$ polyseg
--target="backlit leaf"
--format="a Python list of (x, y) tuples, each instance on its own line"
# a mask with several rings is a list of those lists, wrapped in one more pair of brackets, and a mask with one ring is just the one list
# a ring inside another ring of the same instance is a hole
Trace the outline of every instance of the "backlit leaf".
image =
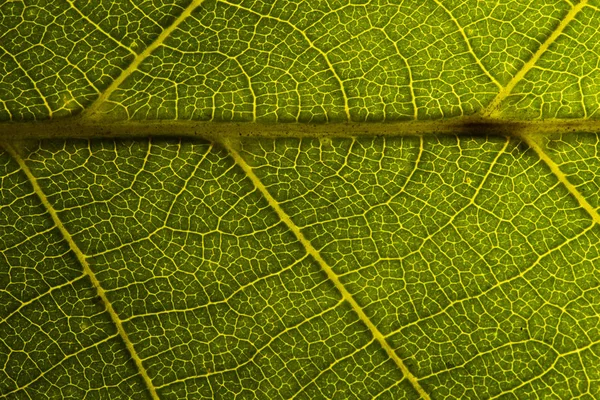
[(408, 398), (598, 398), (600, 394), (600, 178), (598, 102), (598, 1), (450, 1), (150, 0), (140, 1), (0, 1), (0, 395), (4, 398), (261, 398)]

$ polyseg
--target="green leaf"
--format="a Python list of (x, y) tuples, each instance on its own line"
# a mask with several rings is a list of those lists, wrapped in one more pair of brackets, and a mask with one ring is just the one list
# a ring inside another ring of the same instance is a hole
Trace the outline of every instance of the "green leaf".
[(600, 398), (600, 194), (598, 71), (598, 1), (361, 1), (153, 0), (143, 1), (31, 0), (0, 3), (0, 338), (0, 395), (4, 398), (391, 398)]

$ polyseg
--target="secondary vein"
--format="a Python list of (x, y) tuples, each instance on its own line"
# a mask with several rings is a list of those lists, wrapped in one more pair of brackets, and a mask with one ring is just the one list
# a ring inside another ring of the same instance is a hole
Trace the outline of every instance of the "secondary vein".
[(159, 398), (155, 388), (142, 362), (124, 328), (122, 321), (114, 309), (105, 292), (95, 274), (90, 267), (86, 257), (77, 245), (59, 217), (57, 212), (48, 200), (45, 194), (39, 184), (34, 174), (16, 149), (10, 143), (2, 143), (2, 145), (16, 162), (18, 163), (21, 169), (26, 175), (36, 194), (50, 215), (53, 221), (79, 262), (82, 266), (84, 274), (88, 276), (98, 295), (102, 300), (119, 334), (137, 367), (138, 371), (142, 377), (152, 398), (158, 400)]
[(566, 27), (586, 5), (588, 0), (583, 0), (573, 7), (562, 20), (558, 26), (546, 40), (542, 44), (534, 54), (513, 77), (510, 81), (496, 96), (485, 109), (481, 110), (481, 116), (484, 118), (496, 118), (499, 114), (498, 107), (503, 100), (510, 95), (513, 89), (536, 64), (541, 57), (563, 32)]
[(183, 21), (188, 18), (195, 9), (202, 4), (204, 0), (195, 0), (190, 3), (170, 26), (164, 29), (162, 33), (142, 52), (138, 55), (126, 69), (124, 69), (121, 73), (110, 85), (82, 114), (82, 118), (93, 119), (96, 115), (103, 104), (105, 104), (113, 92), (120, 87), (123, 82), (135, 71), (136, 71), (141, 63), (160, 46)]
[(543, 138), (535, 135), (522, 135), (521, 138), (531, 149), (533, 149), (543, 162), (549, 167), (551, 171), (569, 192), (577, 201), (579, 204), (588, 214), (596, 224), (600, 224), (600, 215), (596, 209), (591, 205), (576, 187), (569, 180), (567, 176), (554, 161), (543, 149), (538, 140), (543, 140)]
[(294, 223), (290, 217), (282, 208), (279, 203), (270, 193), (260, 179), (254, 172), (252, 168), (241, 156), (235, 148), (230, 140), (220, 141), (228, 151), (235, 161), (242, 169), (272, 207), (279, 217), (294, 234), (305, 249), (317, 262), (340, 293), (343, 299), (348, 302), (361, 321), (366, 325), (371, 333), (388, 355), (396, 364), (415, 389), (424, 400), (430, 400), (429, 394), (423, 389), (418, 380), (410, 371), (388, 342), (384, 336), (366, 314), (361, 307), (342, 283), (339, 277), (323, 258), (319, 252), (303, 234), (298, 226)]

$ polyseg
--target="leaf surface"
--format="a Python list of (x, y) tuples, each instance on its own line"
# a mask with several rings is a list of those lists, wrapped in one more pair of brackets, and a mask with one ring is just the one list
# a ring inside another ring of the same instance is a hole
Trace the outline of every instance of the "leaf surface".
[(0, 394), (7, 398), (587, 398), (599, 397), (599, 231), (597, 90), (596, 1), (405, 1), (398, 4), (381, 1), (185, 1), (38, 1), (0, 3), (0, 199)]

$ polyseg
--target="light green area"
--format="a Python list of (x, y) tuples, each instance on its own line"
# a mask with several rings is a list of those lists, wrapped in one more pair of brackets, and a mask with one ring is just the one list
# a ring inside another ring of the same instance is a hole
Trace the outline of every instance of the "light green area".
[(403, 1), (113, 0), (4, 1), (0, 5), (0, 122), (0, 245), (0, 398), (147, 398), (372, 399), (519, 398), (594, 399), (600, 397), (600, 126), (597, 122), (598, 1)]

